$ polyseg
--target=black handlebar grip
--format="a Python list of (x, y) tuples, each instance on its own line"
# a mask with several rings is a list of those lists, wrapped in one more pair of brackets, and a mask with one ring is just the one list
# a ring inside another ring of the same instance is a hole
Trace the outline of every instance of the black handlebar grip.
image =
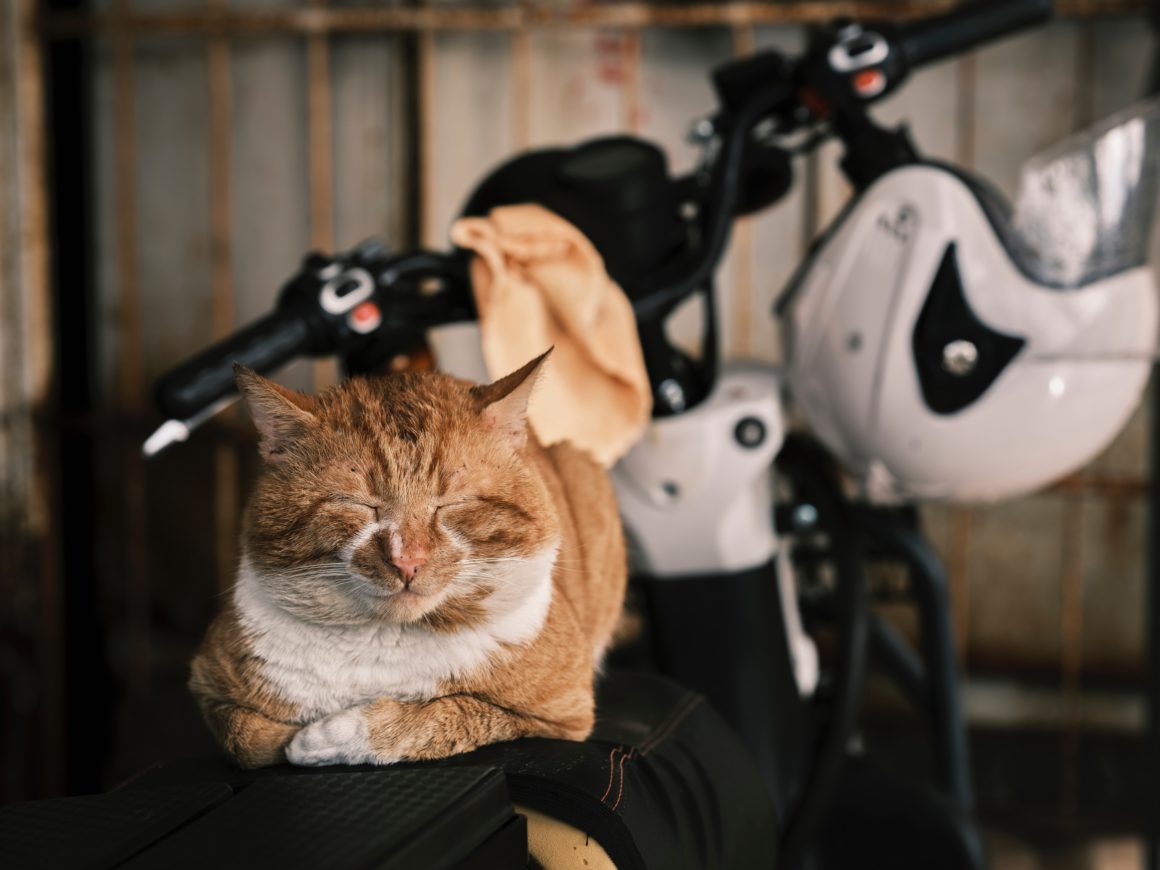
[(900, 27), (897, 36), (899, 47), (909, 67), (918, 67), (963, 52), (981, 44), (1050, 19), (1053, 13), (1054, 0), (986, 0), (964, 5), (945, 14)]
[(233, 363), (238, 363), (260, 372), (268, 372), (311, 350), (314, 338), (310, 325), (299, 311), (277, 310), (271, 314), (252, 323), (227, 339), (208, 348), (162, 378), (157, 385), (156, 402), (164, 414), (173, 419), (187, 420), (235, 390)]

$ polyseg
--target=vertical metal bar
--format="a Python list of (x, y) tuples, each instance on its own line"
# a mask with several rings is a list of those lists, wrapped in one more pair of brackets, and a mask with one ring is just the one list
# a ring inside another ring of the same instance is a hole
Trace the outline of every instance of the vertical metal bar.
[(1078, 31), (1076, 47), (1075, 72), (1075, 81), (1076, 91), (1074, 103), (1076, 114), (1074, 121), (1075, 128), (1080, 129), (1089, 125), (1094, 121), (1095, 107), (1094, 85), (1095, 71), (1096, 36), (1094, 23), (1089, 21), (1076, 24)]
[[(37, 4), (34, 0), (21, 0), (18, 5), (20, 41), (16, 81), (21, 144), (18, 174), (26, 180), (21, 193), (23, 233), (22, 270), (22, 326), (27, 341), (24, 352), (24, 378), (34, 434), (43, 434), (52, 395), (53, 376), (47, 199), (44, 68), (37, 30)], [(54, 540), (52, 462), (43, 438), (37, 436), (33, 451), (31, 496), (27, 504), (29, 528), (39, 537), (38, 605), (37, 636), (42, 705), (40, 714), (43, 787), (55, 793), (63, 783), (64, 714), (61, 580), (57, 555), (58, 541)]]
[(0, 748), (0, 800), (36, 797), (59, 792), (64, 781), (62, 604), (57, 549), (52, 460), (54, 433), (45, 427), (54, 408), (51, 306), (50, 296), (43, 69), (35, 0), (20, 0), (0, 7), (0, 179), (0, 348), (0, 592), (6, 610), (0, 617), (0, 653), (19, 666), (3, 672), (5, 714), (13, 713), (8, 744)]
[[(1145, 577), (1145, 599), (1147, 627), (1147, 707), (1147, 763), (1149, 770), (1145, 781), (1154, 782), (1160, 777), (1160, 488), (1157, 484), (1157, 473), (1160, 468), (1160, 365), (1154, 365), (1151, 376), (1150, 397), (1149, 467), (1152, 478), (1151, 492), (1147, 505), (1147, 569)], [(1151, 832), (1147, 840), (1147, 852), (1145, 866), (1151, 870), (1160, 870), (1160, 835)], [(1160, 92), (1160, 62), (1157, 62), (1155, 77)], [(1155, 803), (1151, 808), (1155, 819)]]
[(310, 152), (311, 229), (311, 244), (325, 250), (333, 248), (333, 212), (332, 111), (329, 44), (326, 36), (315, 35), (308, 38), (308, 113)]
[(621, 42), (623, 57), (623, 80), (621, 94), (621, 124), (624, 130), (635, 133), (640, 131), (642, 120), (641, 87), (641, 35), (639, 29), (630, 29), (623, 33)]
[[(17, 4), (19, 49), (16, 61), (16, 106), (20, 126), (18, 162), (19, 174), (26, 181), (21, 190), (21, 220), (25, 245), (21, 259), (23, 280), (25, 284), (23, 323), (27, 339), (25, 384), (30, 396), (38, 400), (46, 400), (50, 394), (52, 380), (51, 305), (48, 293), (49, 281), (49, 250), (45, 156), (47, 146), (45, 138), (43, 63), (37, 28), (37, 3), (33, 0), (20, 0)], [(46, 515), (34, 519), (48, 521)]]
[[(1156, 782), (1160, 777), (1160, 488), (1157, 484), (1157, 474), (1160, 469), (1160, 364), (1152, 367), (1149, 402), (1149, 473), (1151, 484), (1147, 507), (1147, 545), (1145, 584), (1145, 599), (1147, 626), (1147, 773), (1145, 781)], [(1160, 870), (1160, 836), (1154, 831), (1147, 836), (1145, 866), (1151, 870)], [(1154, 49), (1146, 90), (1149, 97), (1160, 93), (1160, 50)], [(1160, 0), (1150, 0), (1149, 7), (1151, 28), (1154, 39), (1160, 35)], [(1155, 818), (1155, 804), (1150, 808)]]
[(746, 216), (734, 222), (731, 244), (734, 259), (733, 264), (732, 310), (733, 325), (732, 342), (722, 350), (726, 356), (752, 357), (754, 345), (754, 312), (752, 223)]
[(977, 111), (977, 85), (978, 73), (977, 54), (971, 52), (958, 60), (956, 65), (957, 81), (957, 96), (956, 125), (957, 129), (955, 158), (958, 165), (973, 169), (976, 159)]
[(965, 674), (969, 665), (971, 601), (970, 568), (972, 509), (964, 507), (958, 507), (951, 510), (947, 569), (953, 606), (956, 647), (959, 663)]
[(753, 54), (756, 48), (755, 27), (751, 24), (741, 24), (733, 27), (732, 32), (732, 48), (734, 57), (744, 57)]
[(236, 542), (239, 529), (239, 480), (237, 448), (229, 443), (219, 443), (215, 451), (215, 499), (215, 564), (219, 591), (224, 591), (232, 585), (237, 562), (237, 549)]
[(1060, 810), (1066, 818), (1073, 818), (1078, 808), (1079, 719), (1084, 637), (1083, 586), (1083, 537), (1085, 496), (1079, 495), (1066, 498), (1063, 506), (1061, 595), (1060, 658), (1062, 690), (1066, 712), (1061, 735), (1060, 754), (1061, 771)]
[(435, 165), (435, 144), (438, 133), (437, 114), (435, 103), (437, 95), (436, 78), (437, 44), (434, 32), (426, 31), (418, 36), (418, 124), (419, 220), (421, 242), (426, 245), (438, 245), (443, 235), (442, 228), (438, 226), (435, 204), (435, 180), (437, 169)]
[[(136, 183), (136, 131), (133, 38), (127, 30), (119, 31), (114, 41), (115, 184), (117, 208), (116, 255), (119, 296), (118, 302), (119, 402), (121, 410), (131, 413), (140, 410), (144, 391), (141, 355), (141, 304), (138, 274), (138, 237)], [(125, 601), (129, 647), (128, 691), (132, 695), (141, 695), (147, 690), (151, 670), (150, 591), (148, 582), (145, 471), (137, 440), (131, 437), (117, 446), (123, 459), (126, 550)], [(124, 19), (129, 13), (127, 0), (118, 0), (113, 8), (114, 18)]]
[(388, 225), (387, 238), (397, 240), (397, 244), (413, 247), (418, 245), (420, 229), (418, 204), (420, 179), (417, 171), (418, 123), (418, 48), (416, 39), (410, 34), (397, 34), (390, 37), (389, 42), (396, 55), (391, 74), (390, 103), (397, 108), (394, 115), (397, 123), (388, 146), (388, 153), (394, 154), (391, 176), (398, 194)]
[[(231, 163), (231, 135), (232, 107), (230, 46), (227, 36), (214, 36), (208, 42), (208, 59), (210, 134), (211, 255), (213, 292), (212, 323), (214, 338), (224, 337), (232, 330), (234, 318), (234, 296), (232, 276)], [(211, 7), (224, 7), (222, 0), (211, 0)]]
[[(755, 305), (753, 281), (754, 259), (752, 225), (748, 217), (735, 221), (731, 244), (734, 258), (732, 295), (733, 339), (732, 346), (723, 349), (728, 356), (752, 357), (754, 344), (754, 327)], [(740, 57), (752, 54), (755, 49), (755, 31), (752, 25), (740, 25), (733, 28), (733, 56)]]
[[(128, 31), (118, 31), (113, 40), (114, 62), (115, 180), (117, 210), (116, 253), (118, 292), (118, 401), (125, 409), (137, 409), (142, 393), (141, 346), (141, 309), (137, 266), (138, 262), (136, 192), (136, 146), (135, 91), (133, 63), (133, 38)], [(128, 15), (127, 0), (118, 0), (113, 9), (114, 18)]]
[[(532, 32), (525, 24), (512, 31), (512, 66), (511, 79), (513, 114), (513, 141), (516, 147), (521, 150), (529, 147), (531, 139), (532, 87)], [(535, 0), (521, 0), (521, 5), (526, 14), (534, 12)]]
[(948, 580), (944, 568), (925, 537), (883, 513), (866, 510), (862, 522), (875, 541), (893, 551), (906, 562), (921, 620), (921, 641), (930, 693), (930, 706), (935, 744), (937, 770), (941, 786), (960, 809), (968, 813), (973, 810), (974, 794), (969, 757), (969, 749), (959, 688), (959, 672), (956, 664)]
[[(22, 235), (19, 185), (0, 187), (0, 328), (6, 332), (0, 346), (0, 404), (5, 414), (0, 418), (0, 598), (9, 604), (0, 614), (0, 650), (16, 661), (18, 653), (7, 648), (20, 622), (29, 621), (27, 608), (19, 608), (15, 601), (29, 597), (25, 585), (34, 583), (22, 569), (26, 532), (20, 521), (24, 508), (26, 484), (18, 466), (20, 451), (28, 449), (19, 444), (17, 410), (24, 402), (18, 385), (23, 351), (8, 335), (12, 309), (19, 307), (22, 284), (19, 245), (14, 243)], [(17, 695), (17, 687), (32, 686), (37, 677), (21, 673), (18, 665), (9, 665), (9, 674), (2, 674), (4, 693), (2, 700), (7, 725), (4, 743), (0, 743), (0, 801), (8, 802), (28, 797), (25, 783), (30, 777), (24, 768), (36, 728), (44, 722), (40, 716), (15, 716), (8, 698)], [(0, 6), (0, 178), (16, 179), (20, 157), (16, 152), (23, 115), (18, 109), (16, 59), (19, 53), (15, 37), (19, 33), (18, 6)], [(40, 671), (41, 658), (38, 650), (35, 663), (30, 670)]]
[(529, 147), (531, 138), (531, 80), (532, 76), (531, 65), (532, 50), (530, 32), (525, 28), (520, 28), (512, 33), (512, 76), (511, 80), (513, 111), (513, 140), (517, 149), (522, 150)]
[[(214, 340), (227, 336), (234, 327), (234, 291), (232, 273), (231, 159), (232, 88), (230, 45), (227, 36), (213, 36), (207, 42), (208, 59), (211, 232), (212, 288), (212, 330)], [(218, 584), (220, 589), (228, 588), (235, 568), (239, 494), (238, 457), (233, 443), (218, 443), (214, 459), (215, 551)], [(225, 9), (226, 0), (209, 0), (210, 8)]]
[[(1060, 660), (1061, 688), (1065, 713), (1060, 736), (1060, 812), (1065, 819), (1074, 819), (1079, 809), (1079, 784), (1082, 674), (1084, 654), (1084, 597), (1083, 544), (1085, 495), (1081, 492), (1064, 500), (1062, 524), (1060, 595)], [(1080, 24), (1076, 46), (1075, 69), (1075, 127), (1081, 127), (1091, 122), (1094, 112), (1094, 96), (1093, 87), (1095, 56), (1094, 27), (1090, 24)]]
[[(802, 181), (802, 236), (800, 240), (800, 250), (806, 252), (810, 250), (813, 242), (821, 230), (820, 224), (822, 187), (821, 183), (822, 161), (821, 148), (812, 148), (807, 154), (803, 164)], [(803, 26), (803, 41), (807, 44), (813, 32), (812, 28)]]
[(802, 217), (801, 226), (802, 232), (799, 243), (801, 251), (809, 251), (820, 230), (820, 203), (821, 191), (820, 176), (821, 158), (816, 148), (805, 156), (802, 167)]
[[(108, 530), (108, 518), (95, 522), (93, 507), (97, 502), (97, 434), (92, 427), (51, 428), (54, 483), (53, 550), (58, 566), (61, 597), (60, 638), (47, 640), (59, 647), (67, 709), (85, 711), (84, 717), (64, 717), (64, 751), (57, 750), (52, 763), (65, 769), (64, 791), (72, 794), (97, 792), (104, 786), (105, 758), (113, 723), (111, 711), (117, 702), (108, 655), (107, 630), (100, 586), (103, 573), (97, 557), (99, 536)], [(53, 323), (52, 339), (56, 347), (53, 410), (70, 419), (91, 418), (95, 407), (95, 388), (90, 367), (97, 338), (94, 291), (93, 242), (90, 236), (93, 170), (86, 158), (93, 150), (89, 82), (92, 54), (88, 40), (54, 42), (44, 46), (46, 76), (54, 85), (49, 89), (46, 134), (55, 145), (46, 156), (52, 233), (53, 302), (62, 316)], [(60, 489), (67, 480), (68, 500), (60, 499)], [(0, 169), (0, 178), (14, 177)]]
[[(334, 247), (333, 228), (334, 224), (333, 207), (334, 194), (333, 177), (333, 116), (329, 34), (312, 34), (307, 39), (309, 155), (311, 217), (311, 244), (316, 250), (331, 251)], [(315, 362), (314, 379), (316, 390), (332, 385), (336, 380), (336, 367), (333, 359)], [(323, 6), (327, 0), (312, 0), (312, 5)]]

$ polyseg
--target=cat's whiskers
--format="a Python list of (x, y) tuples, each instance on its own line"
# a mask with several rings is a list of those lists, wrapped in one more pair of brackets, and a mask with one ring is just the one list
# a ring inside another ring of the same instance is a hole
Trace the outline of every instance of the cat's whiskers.
[(342, 593), (368, 588), (372, 588), (374, 584), (359, 578), (349, 578), (344, 580), (334, 581), (329, 584), (329, 588), (335, 591)]
[(270, 570), (265, 572), (266, 576), (287, 579), (294, 579), (304, 577), (348, 576), (351, 572), (345, 566), (334, 564), (332, 565), (320, 565), (296, 566), (291, 568)]
[(469, 576), (461, 575), (456, 577), (451, 585), (477, 590), (493, 590), (495, 587), (496, 578), (487, 576)]
[(239, 582), (236, 580), (225, 588), (217, 593), (216, 593), (215, 597), (219, 598), (223, 598), (227, 596), (232, 596), (236, 589), (238, 588)]
[(553, 571), (558, 571), (567, 573), (584, 574), (588, 574), (588, 569), (581, 564), (577, 565), (555, 564), (553, 567)]
[(458, 582), (455, 586), (457, 592), (476, 592), (491, 593), (495, 588), (495, 584), (482, 581), (467, 581), (465, 582)]
[(349, 572), (344, 571), (340, 572), (337, 571), (333, 572), (319, 572), (295, 574), (271, 574), (267, 576), (274, 580), (287, 581), (291, 581), (295, 583), (300, 583), (311, 581), (327, 582), (332, 581), (345, 580), (351, 576)]
[[(571, 573), (586, 574), (588, 570), (585, 560), (576, 558), (562, 558), (557, 556), (552, 564), (552, 569)], [(523, 561), (523, 557), (513, 556), (511, 557), (498, 557), (460, 560), (460, 565), (497, 565), (505, 563), (517, 563)]]
[(315, 571), (340, 570), (347, 570), (346, 563), (336, 560), (324, 562), (303, 564), (274, 570), (279, 573), (291, 573)]

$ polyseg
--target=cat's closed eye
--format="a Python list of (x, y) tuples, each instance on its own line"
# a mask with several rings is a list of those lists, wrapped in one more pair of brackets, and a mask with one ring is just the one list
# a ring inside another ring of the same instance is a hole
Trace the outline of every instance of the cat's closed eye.
[(363, 508), (378, 514), (382, 508), (382, 503), (363, 496), (349, 494), (338, 493), (327, 496), (326, 501), (330, 503), (359, 508)]

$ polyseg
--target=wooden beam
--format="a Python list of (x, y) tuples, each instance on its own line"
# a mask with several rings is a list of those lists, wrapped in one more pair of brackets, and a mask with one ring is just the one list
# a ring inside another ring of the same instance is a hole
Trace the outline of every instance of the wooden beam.
[(1069, 495), (1092, 494), (1122, 498), (1144, 498), (1150, 494), (1152, 484), (1148, 478), (1128, 475), (1118, 475), (1081, 471), (1064, 478), (1051, 485), (1045, 492)]
[[(302, 33), (485, 30), (510, 30), (559, 27), (618, 28), (728, 26), (822, 23), (841, 16), (868, 19), (902, 19), (928, 16), (958, 5), (948, 0), (865, 0), (858, 2), (815, 0), (808, 2), (761, 3), (757, 2), (701, 3), (659, 5), (631, 2), (561, 8), (516, 5), (472, 8), (403, 7), (323, 8), (316, 6), (281, 9), (194, 9), (172, 12), (47, 13), (42, 24), (48, 36), (56, 38), (98, 33), (136, 32), (242, 36), (283, 32)], [(1057, 0), (1056, 17), (1085, 18), (1144, 14), (1147, 0)]]

